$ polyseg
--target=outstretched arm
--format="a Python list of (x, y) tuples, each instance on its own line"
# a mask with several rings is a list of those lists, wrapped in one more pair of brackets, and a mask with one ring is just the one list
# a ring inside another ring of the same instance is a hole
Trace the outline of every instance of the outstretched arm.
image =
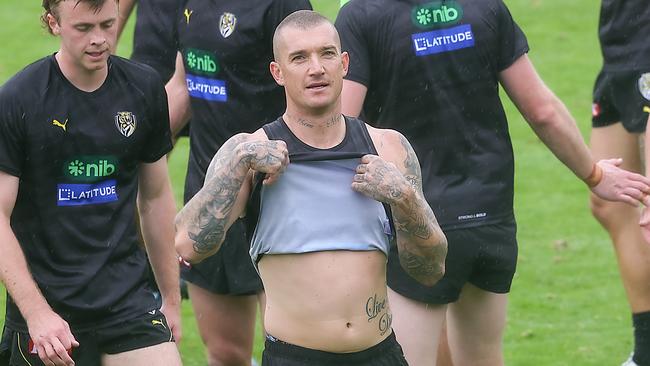
[(30, 336), (33, 341), (40, 358), (45, 364), (64, 365), (73, 365), (74, 363), (66, 351), (79, 345), (70, 330), (68, 323), (52, 310), (31, 275), (25, 257), (17, 240), (11, 228), (10, 219), (18, 192), (19, 178), (0, 171), (0, 254), (0, 277), (10, 295), (17, 305), (27, 324)]
[(447, 245), (446, 237), (440, 228), (433, 212), (423, 196), (420, 166), (417, 157), (410, 144), (401, 134), (391, 130), (369, 129), (380, 156), (367, 155), (362, 158), (352, 185), (353, 189), (379, 201), (390, 204), (396, 229), (396, 234), (400, 263), (408, 274), (421, 283), (427, 286), (433, 286), (444, 274)]
[(252, 134), (239, 134), (232, 137), (222, 146), (214, 157), (207, 171), (204, 186), (185, 206), (176, 217), (176, 249), (183, 259), (191, 263), (198, 262), (215, 253), (221, 245), (228, 229), (244, 209), (250, 187), (249, 170), (268, 174), (264, 184), (272, 183), (288, 164), (288, 153), (284, 141), (268, 141), (262, 130)]
[(618, 168), (621, 163), (621, 159), (608, 159), (594, 163), (590, 152), (583, 140), (574, 120), (564, 105), (543, 82), (535, 70), (527, 55), (524, 55), (500, 74), (500, 81), (509, 96), (537, 135), (559, 160), (563, 162), (578, 177), (585, 181), (591, 190), (602, 199), (625, 202), (632, 205), (637, 205), (639, 201), (643, 199), (644, 192), (650, 192), (650, 180), (641, 175)]

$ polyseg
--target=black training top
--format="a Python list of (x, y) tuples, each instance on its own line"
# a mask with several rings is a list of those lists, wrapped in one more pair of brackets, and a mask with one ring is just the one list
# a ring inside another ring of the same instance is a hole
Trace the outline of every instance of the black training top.
[(190, 152), (185, 189), (185, 201), (189, 200), (202, 186), (207, 168), (213, 156), (223, 143), (236, 133), (245, 132), (252, 133), (264, 124), (273, 120), (283, 113), (286, 106), (284, 92), (274, 81), (269, 70), (269, 63), (273, 60), (272, 39), (276, 26), (289, 14), (300, 9), (312, 9), (308, 0), (267, 0), (245, 1), (236, 0), (220, 1), (186, 0), (176, 20), (178, 48), (182, 52), (193, 115), (190, 133)]
[(602, 0), (599, 27), (599, 35), (604, 61), (604, 69), (613, 71), (620, 70), (637, 70), (650, 67), (650, 43), (648, 39), (650, 32), (650, 5), (647, 0)]
[[(147, 260), (137, 241), (135, 219), (139, 164), (156, 162), (171, 149), (167, 101), (163, 85), (157, 73), (150, 68), (115, 56), (110, 56), (108, 77), (102, 86), (94, 92), (85, 92), (76, 88), (64, 77), (54, 57), (49, 56), (28, 66), (7, 82), (0, 91), (0, 170), (20, 178), (19, 190), (11, 218), (11, 226), (21, 246), (33, 277), (50, 305), (76, 330), (109, 325), (153, 309), (158, 305), (147, 282)], [(24, 321), (14, 303), (7, 298), (6, 324), (13, 329), (26, 330)]]
[(154, 68), (161, 76), (165, 82), (169, 80), (173, 74), (175, 69), (176, 50), (174, 21), (176, 21), (182, 0), (139, 0), (137, 7), (137, 18), (134, 31), (132, 60), (144, 63)]
[(526, 38), (501, 0), (416, 1), (378, 0), (353, 0), (340, 9), (336, 24), (342, 40), (342, 49), (350, 53), (350, 69), (346, 78), (368, 87), (363, 112), (368, 122), (378, 127), (395, 129), (403, 133), (413, 146), (421, 163), (424, 192), (442, 227), (446, 229), (492, 223), (511, 218), (513, 213), (513, 155), (506, 118), (499, 96), (498, 83), (500, 73), (528, 51)]

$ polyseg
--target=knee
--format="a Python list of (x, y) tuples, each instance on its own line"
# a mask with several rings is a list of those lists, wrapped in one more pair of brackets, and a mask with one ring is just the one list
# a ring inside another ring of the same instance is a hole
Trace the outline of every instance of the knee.
[(251, 364), (251, 352), (248, 352), (240, 347), (233, 346), (227, 347), (222, 345), (221, 347), (208, 349), (208, 366), (246, 366)]
[(620, 205), (615, 203), (606, 201), (592, 195), (591, 194), (590, 200), (590, 204), (591, 212), (594, 217), (606, 230), (611, 231), (615, 227), (618, 220), (620, 219), (621, 215)]

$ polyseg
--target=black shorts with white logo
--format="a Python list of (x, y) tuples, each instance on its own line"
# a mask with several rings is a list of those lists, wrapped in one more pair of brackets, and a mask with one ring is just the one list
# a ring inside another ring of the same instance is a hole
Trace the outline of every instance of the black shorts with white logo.
[(330, 366), (334, 365), (341, 366), (409, 366), (404, 357), (402, 349), (395, 337), (394, 332), (391, 335), (381, 342), (374, 346), (362, 351), (350, 353), (334, 353), (310, 349), (298, 346), (275, 339), (267, 336), (262, 358), (262, 366)]
[[(101, 366), (101, 354), (117, 354), (173, 341), (173, 337), (164, 315), (159, 310), (153, 310), (133, 319), (122, 322), (112, 326), (78, 333), (72, 330), (73, 334), (80, 345), (69, 352), (76, 365), (89, 366)], [(0, 343), (0, 366), (8, 365), (12, 366), (43, 365), (35, 349), (32, 341), (28, 333), (11, 330), (5, 326)]]
[(242, 219), (238, 219), (231, 226), (221, 247), (217, 253), (198, 264), (194, 264), (189, 268), (181, 266), (181, 276), (185, 281), (217, 294), (241, 296), (256, 294), (263, 290), (263, 285), (250, 257), (249, 250), (250, 246), (246, 236), (245, 225)]
[(592, 117), (592, 127), (596, 128), (611, 125), (620, 121), (629, 133), (644, 133), (650, 110), (650, 70), (634, 71), (601, 71), (595, 83), (593, 94)]
[(455, 302), (459, 298), (461, 290), (467, 282), (483, 290), (495, 293), (509, 293), (516, 268), (518, 249), (516, 238), (516, 224), (514, 218), (507, 222), (445, 231), (448, 243), (448, 251), (446, 262), (445, 274), (441, 280), (432, 287), (422, 285), (406, 273), (399, 262), (397, 248), (392, 248), (389, 256), (387, 278), (388, 286), (394, 291), (406, 297), (417, 301), (435, 304), (445, 304)]

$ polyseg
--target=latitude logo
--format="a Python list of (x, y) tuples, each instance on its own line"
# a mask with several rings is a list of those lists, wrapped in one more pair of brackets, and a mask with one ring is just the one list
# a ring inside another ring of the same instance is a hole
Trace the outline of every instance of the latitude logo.
[(192, 48), (186, 50), (185, 54), (185, 58), (186, 64), (188, 68), (191, 72), (199, 74), (212, 75), (219, 73), (219, 65), (216, 58), (214, 54), (210, 52), (197, 49), (190, 49)]
[(413, 24), (421, 28), (430, 28), (454, 24), (460, 21), (463, 16), (463, 10), (461, 5), (457, 2), (452, 0), (443, 2), (438, 1), (425, 4), (414, 7), (411, 13), (411, 16)]

